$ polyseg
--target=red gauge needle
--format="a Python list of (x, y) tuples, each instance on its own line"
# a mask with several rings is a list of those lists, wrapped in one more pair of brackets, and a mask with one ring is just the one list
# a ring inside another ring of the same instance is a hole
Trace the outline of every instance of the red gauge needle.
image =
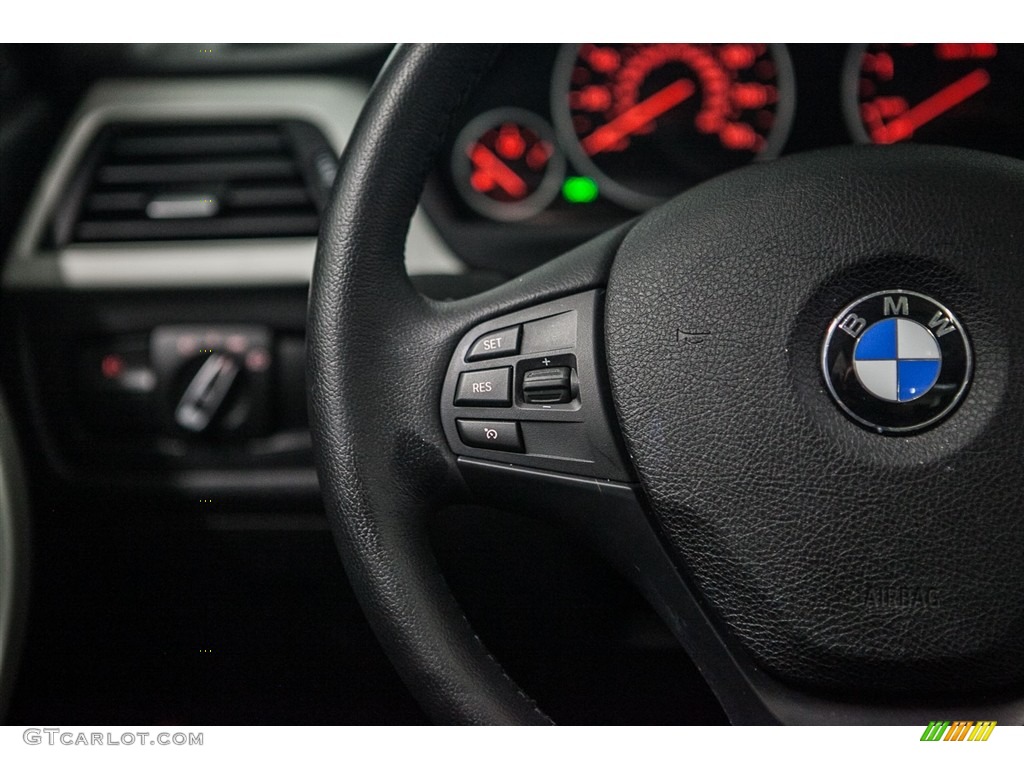
[(505, 164), (498, 156), (485, 146), (481, 144), (476, 144), (471, 151), (471, 161), (482, 171), (490, 176), (496, 184), (510, 196), (516, 199), (525, 198), (529, 190), (525, 181)]
[(885, 125), (877, 128), (872, 132), (872, 139), (878, 144), (889, 144), (911, 137), (915, 130), (968, 99), (986, 87), (990, 82), (990, 76), (986, 70), (979, 68), (950, 84), (895, 118)]
[(629, 109), (608, 123), (597, 129), (581, 142), (581, 146), (589, 156), (608, 150), (622, 139), (637, 131), (645, 125), (686, 100), (695, 92), (695, 86), (689, 79), (679, 79)]

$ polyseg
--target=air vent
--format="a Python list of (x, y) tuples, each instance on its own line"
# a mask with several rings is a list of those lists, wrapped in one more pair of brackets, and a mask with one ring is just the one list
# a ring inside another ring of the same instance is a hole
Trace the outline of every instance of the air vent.
[(312, 236), (317, 233), (320, 215), (336, 171), (336, 158), (322, 134), (309, 123), (291, 121), (271, 124), (127, 124), (107, 126), (97, 137), (72, 183), (52, 227), (56, 246), (78, 243)]

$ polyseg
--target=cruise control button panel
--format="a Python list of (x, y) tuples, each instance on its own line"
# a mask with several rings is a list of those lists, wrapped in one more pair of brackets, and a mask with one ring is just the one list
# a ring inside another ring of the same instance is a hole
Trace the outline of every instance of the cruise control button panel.
[(502, 329), (481, 336), (472, 346), (466, 356), (466, 361), (471, 362), (518, 354), (519, 349), (520, 325)]
[(442, 422), (449, 445), (457, 455), (611, 480), (628, 481), (633, 479), (612, 425), (603, 365), (594, 341), (600, 332), (603, 292), (595, 290), (563, 298), (496, 318), (468, 330), (455, 349), (443, 387), (441, 406)]
[(465, 445), (496, 450), (521, 452), (523, 448), (519, 424), (515, 422), (495, 421), (484, 421), (457, 419), (458, 434)]

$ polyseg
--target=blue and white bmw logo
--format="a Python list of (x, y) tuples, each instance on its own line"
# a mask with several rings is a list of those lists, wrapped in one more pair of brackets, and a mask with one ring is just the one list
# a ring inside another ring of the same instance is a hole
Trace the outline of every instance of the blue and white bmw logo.
[(874, 396), (889, 402), (909, 402), (927, 394), (936, 382), (942, 366), (942, 355), (936, 337), (923, 325), (907, 318), (888, 318), (872, 324), (856, 340), (853, 356), (854, 371), (862, 386)]
[(841, 408), (858, 423), (882, 433), (904, 433), (933, 425), (952, 412), (963, 396), (969, 383), (972, 365), (970, 345), (961, 325), (951, 311), (930, 297), (912, 291), (892, 290), (870, 294), (848, 305), (836, 317), (829, 328), (822, 352), (823, 373), (828, 389)]

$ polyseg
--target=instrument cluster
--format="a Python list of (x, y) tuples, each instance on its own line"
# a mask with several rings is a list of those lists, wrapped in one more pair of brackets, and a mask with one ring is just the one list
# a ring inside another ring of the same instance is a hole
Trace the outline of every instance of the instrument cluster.
[(977, 43), (819, 45), (751, 43), (585, 43), (579, 44), (510, 46), (461, 116), (444, 164), (429, 188), (425, 203), (446, 239), (471, 251), (498, 245), (486, 224), (519, 227), (508, 242), (513, 251), (528, 242), (537, 254), (553, 253), (713, 177), (749, 163), (770, 162), (781, 155), (844, 143), (885, 144), (916, 142), (961, 146), (1024, 158), (1024, 99), (1024, 45)]

